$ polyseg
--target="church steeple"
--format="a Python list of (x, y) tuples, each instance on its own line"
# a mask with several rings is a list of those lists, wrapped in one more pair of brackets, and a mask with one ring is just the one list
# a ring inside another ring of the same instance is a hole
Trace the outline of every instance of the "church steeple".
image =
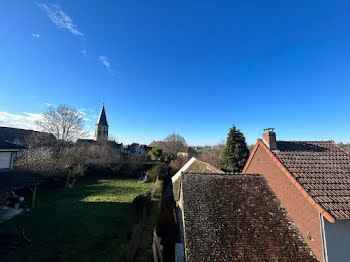
[(109, 128), (106, 116), (104, 105), (103, 105), (96, 125), (95, 126), (95, 133), (94, 140), (97, 141), (103, 141), (108, 140), (108, 128)]

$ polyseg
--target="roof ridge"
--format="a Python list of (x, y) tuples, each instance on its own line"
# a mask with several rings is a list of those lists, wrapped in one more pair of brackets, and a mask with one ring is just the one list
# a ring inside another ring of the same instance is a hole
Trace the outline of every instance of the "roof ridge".
[(210, 173), (200, 172), (193, 172), (189, 171), (191, 172), (183, 172), (182, 174), (200, 175), (211, 176), (209, 175), (216, 176), (234, 177), (262, 177), (263, 179), (263, 176), (259, 174), (257, 174), (245, 173), (247, 174), (241, 173), (228, 172), (222, 173), (218, 173), (214, 172)]
[(277, 140), (277, 142), (296, 142), (294, 143), (299, 142), (310, 142), (325, 143), (334, 143), (334, 141), (332, 140)]

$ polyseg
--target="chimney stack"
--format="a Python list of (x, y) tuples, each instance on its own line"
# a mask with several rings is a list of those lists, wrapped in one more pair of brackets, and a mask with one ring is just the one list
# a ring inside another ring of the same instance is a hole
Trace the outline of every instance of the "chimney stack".
[(263, 142), (272, 150), (278, 150), (277, 145), (276, 137), (276, 133), (274, 132), (274, 128), (266, 128), (265, 130), (264, 128), (263, 138)]

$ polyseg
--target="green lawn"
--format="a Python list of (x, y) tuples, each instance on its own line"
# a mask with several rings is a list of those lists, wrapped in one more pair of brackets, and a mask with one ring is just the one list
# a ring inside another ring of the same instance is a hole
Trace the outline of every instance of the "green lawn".
[(36, 207), (30, 212), (24, 213), (5, 223), (0, 225), (0, 230), (15, 230), (17, 226), (24, 227), (26, 234), (33, 240), (30, 245), (16, 249), (5, 256), (0, 256), (0, 261), (95, 261), (119, 261), (127, 245), (133, 224), (133, 216), (132, 201), (135, 196), (147, 192), (151, 187), (152, 183), (140, 184), (134, 179), (104, 179), (102, 180), (87, 180), (77, 183), (73, 189), (59, 189), (43, 192), (37, 191)]

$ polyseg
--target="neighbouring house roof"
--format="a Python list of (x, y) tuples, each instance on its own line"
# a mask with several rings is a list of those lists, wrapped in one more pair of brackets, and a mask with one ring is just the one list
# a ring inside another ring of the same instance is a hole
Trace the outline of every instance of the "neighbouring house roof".
[(174, 199), (177, 201), (179, 200), (180, 194), (178, 183), (180, 182), (181, 174), (185, 173), (224, 173), (224, 172), (205, 162), (199, 160), (194, 157), (192, 157), (172, 178)]
[(165, 142), (161, 141), (152, 141), (149, 145), (149, 147), (158, 147), (164, 149), (165, 145)]
[(26, 147), (18, 145), (11, 143), (1, 140), (0, 141), (0, 151), (14, 151), (14, 152), (18, 151), (22, 149), (26, 149)]
[(123, 144), (121, 142), (120, 144), (115, 141), (110, 140), (106, 141), (101, 141), (103, 142), (92, 140), (94, 139), (79, 139), (76, 141), (76, 145), (80, 146), (81, 145), (88, 145), (101, 144), (106, 143), (111, 146), (114, 147), (119, 148), (123, 148)]
[(40, 180), (36, 178), (26, 174), (21, 173), (14, 171), (9, 171), (5, 172), (1, 172), (0, 175), (0, 193), (8, 192), (21, 189), (29, 186), (36, 185), (40, 183)]
[(31, 135), (34, 134), (39, 134), (50, 140), (56, 140), (55, 136), (54, 135), (50, 133), (42, 132), (31, 130), (17, 128), (7, 127), (0, 126), (0, 140), (9, 141), (9, 142), (13, 142), (17, 139), (22, 145), (26, 145), (26, 138)]
[(100, 113), (97, 123), (97, 125), (108, 126), (106, 115), (104, 106), (103, 106)]
[(144, 151), (148, 151), (152, 149), (153, 148), (146, 145), (141, 145), (137, 143), (133, 143), (130, 145), (128, 145), (127, 149), (131, 151), (134, 151), (138, 149), (143, 149)]
[[(259, 145), (265, 149), (282, 170), (294, 183), (303, 194), (319, 211), (323, 215), (332, 223), (337, 219), (350, 219), (350, 153), (346, 151), (332, 141), (277, 141), (278, 150), (270, 151), (263, 142), (259, 138), (256, 148)], [(245, 167), (249, 166), (250, 161), (249, 159)], [(255, 153), (253, 149), (252, 155)]]
[(185, 173), (182, 177), (183, 216), (186, 260), (187, 262), (224, 261), (317, 261), (306, 243), (264, 178), (259, 175), (253, 175), (193, 174)]
[(188, 161), (187, 161), (185, 165), (171, 178), (173, 182), (180, 178), (181, 174), (185, 172), (190, 173), (224, 173), (224, 172), (217, 168), (205, 162), (199, 160), (194, 157), (193, 157)]
[(183, 146), (179, 151), (178, 153), (189, 153), (190, 147), (186, 146)]

